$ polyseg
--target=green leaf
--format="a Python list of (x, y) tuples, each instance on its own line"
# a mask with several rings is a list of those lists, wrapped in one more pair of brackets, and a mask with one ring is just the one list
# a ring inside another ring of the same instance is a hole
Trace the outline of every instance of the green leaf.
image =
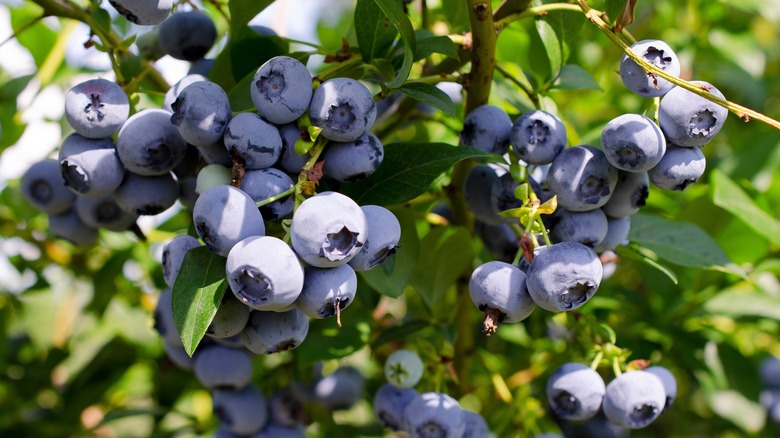
[(704, 304), (704, 309), (709, 313), (727, 315), (737, 317), (762, 317), (780, 320), (780, 298), (770, 296), (756, 292), (743, 292), (735, 290), (723, 292), (708, 300)]
[(273, 0), (232, 0), (228, 2), (229, 11), (231, 18), (231, 25), (230, 32), (231, 36), (235, 36), (258, 14), (273, 2)]
[(427, 104), (442, 111), (451, 117), (455, 117), (455, 107), (451, 99), (446, 93), (435, 86), (430, 84), (419, 82), (408, 82), (399, 88), (400, 91), (414, 99)]
[(556, 76), (560, 70), (563, 64), (563, 59), (562, 42), (559, 38), (552, 24), (547, 20), (542, 18), (535, 20), (536, 29), (546, 53), (550, 66), (551, 75)]
[(748, 399), (742, 394), (733, 390), (724, 390), (707, 394), (707, 400), (715, 413), (721, 417), (728, 420), (743, 430), (752, 434), (755, 434), (764, 429), (766, 417), (766, 411), (760, 404)]
[(112, 30), (112, 26), (110, 14), (106, 10), (101, 8), (96, 8), (98, 9), (93, 10), (91, 14), (92, 17), (100, 28), (100, 30), (106, 33), (110, 33)]
[(173, 289), (172, 306), (174, 321), (186, 351), (191, 357), (205, 333), (208, 327), (217, 311), (228, 285), (225, 272), (226, 259), (214, 253), (204, 246), (188, 250), (184, 258)]
[[(28, 50), (34, 59), (36, 67), (40, 68), (49, 55), (57, 40), (58, 34), (41, 21), (39, 21), (16, 36), (16, 40), (24, 47)], [(14, 31), (29, 24), (29, 23), (39, 19), (42, 14), (42, 9), (37, 5), (30, 2), (25, 2), (17, 8), (11, 8), (11, 24)]]
[(714, 204), (726, 210), (738, 218), (757, 233), (763, 236), (776, 245), (780, 245), (780, 222), (762, 209), (734, 182), (724, 173), (716, 168), (712, 173), (712, 196)]
[(229, 101), (231, 110), (234, 114), (242, 112), (251, 111), (255, 109), (255, 107), (251, 97), (251, 89), (254, 78), (254, 73), (249, 73), (235, 85), (235, 86), (228, 94)]
[[(577, 13), (569, 11), (553, 11), (535, 20), (535, 32), (531, 31), (532, 45), (529, 54), (529, 65), (540, 78), (544, 78), (544, 83), (558, 77), (570, 54), (570, 46), (575, 43), (579, 29), (584, 21), (581, 13)], [(542, 61), (543, 57), (547, 59), (546, 63)]]
[(563, 66), (558, 76), (552, 85), (552, 88), (566, 90), (577, 90), (584, 89), (599, 90), (601, 89), (593, 76), (579, 66), (574, 64), (568, 64)]
[(364, 60), (367, 64), (376, 58), (384, 58), (389, 55), (389, 51), (399, 31), (391, 23), (374, 0), (358, 0), (355, 8), (354, 17), (355, 30), (360, 50)]
[(361, 205), (372, 204), (384, 206), (398, 204), (411, 200), (428, 190), (440, 176), (458, 162), (468, 158), (491, 158), (495, 156), (471, 147), (457, 147), (443, 143), (394, 143), (383, 146), (385, 153), (382, 164), (368, 179), (355, 183), (344, 183), (341, 187), (342, 191)]
[(422, 297), (428, 308), (433, 309), (441, 308), (444, 293), (453, 285), (464, 271), (471, 266), (474, 255), (469, 232), (463, 227), (450, 226), (432, 229), (421, 241), (421, 249), (418, 264), (411, 280), (412, 285)]
[(627, 3), (627, 0), (606, 0), (605, 5), (604, 11), (612, 22), (613, 24), (619, 17), (621, 12), (625, 7)]
[(382, 331), (371, 344), (372, 351), (387, 343), (404, 338), (409, 335), (415, 333), (431, 326), (429, 322), (425, 320), (412, 320), (410, 321), (406, 321), (401, 324), (394, 326)]
[(374, 0), (379, 7), (390, 22), (399, 32), (405, 47), (402, 66), (392, 83), (390, 84), (390, 88), (399, 88), (406, 80), (410, 74), (414, 58), (416, 44), (414, 32), (413, 28), (409, 19), (404, 13), (400, 2), (396, 0)]
[(730, 260), (717, 243), (703, 230), (693, 223), (673, 221), (659, 217), (642, 214), (634, 214), (631, 219), (631, 229), (629, 233), (629, 240), (638, 244), (643, 247), (652, 251), (660, 257), (670, 262), (681, 266), (694, 267), (724, 267), (730, 264)]
[(457, 48), (452, 39), (446, 36), (430, 36), (416, 39), (416, 49), (414, 55), (414, 60), (417, 61), (426, 58), (434, 53), (439, 53), (454, 59), (459, 59), (459, 56)]
[[(413, 214), (406, 210), (395, 212), (401, 226), (401, 238), (396, 253), (392, 256), (393, 260), (387, 260), (382, 265), (361, 273), (362, 278), (374, 289), (381, 294), (395, 298), (402, 294), (418, 262), (420, 243)], [(394, 262), (391, 271), (387, 273), (384, 269), (390, 261)]]
[(622, 246), (618, 247), (618, 254), (621, 256), (627, 256), (643, 262), (659, 271), (668, 277), (674, 284), (678, 284), (678, 279), (676, 274), (672, 270), (658, 262), (652, 251), (648, 251), (644, 248), (634, 245), (630, 245), (628, 246)]

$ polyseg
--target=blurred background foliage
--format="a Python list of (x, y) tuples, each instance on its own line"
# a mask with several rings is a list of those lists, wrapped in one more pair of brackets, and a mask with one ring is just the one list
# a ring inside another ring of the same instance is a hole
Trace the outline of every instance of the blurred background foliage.
[[(315, 422), (307, 431), (313, 436), (380, 436), (384, 433), (372, 416), (370, 400), (382, 381), (381, 365), (388, 354), (403, 345), (419, 351), (428, 367), (419, 390), (443, 390), (458, 396), (462, 406), (483, 413), (497, 436), (526, 436), (560, 429), (547, 411), (544, 388), (548, 374), (563, 362), (591, 360), (600, 322), (616, 333), (616, 344), (632, 352), (630, 359), (648, 359), (670, 369), (679, 381), (678, 402), (647, 430), (632, 432), (632, 436), (699, 437), (780, 436), (780, 428), (768, 421), (757, 399), (762, 388), (757, 373), (758, 362), (769, 354), (780, 356), (780, 262), (777, 235), (768, 235), (780, 214), (780, 134), (757, 121), (748, 123), (731, 114), (720, 134), (704, 148), (708, 171), (699, 183), (678, 194), (652, 188), (642, 223), (664, 217), (661, 227), (676, 227), (682, 222), (694, 224), (712, 238), (701, 244), (728, 257), (720, 267), (671, 254), (668, 247), (653, 250), (636, 242), (654, 238), (632, 232), (632, 244), (618, 251), (620, 262), (615, 274), (603, 282), (596, 297), (577, 313), (555, 315), (538, 310), (524, 323), (504, 326), (490, 339), (480, 335), (480, 313), (473, 310), (470, 325), (458, 325), (454, 318), (456, 270), (492, 259), (480, 242), (463, 228), (434, 225), (425, 218), (445, 197), (442, 190), (433, 190), (417, 202), (393, 208), (403, 225), (404, 240), (393, 278), (380, 273), (361, 276), (357, 301), (343, 317), (346, 325), (338, 330), (331, 321), (313, 321), (308, 339), (297, 351), (256, 358), (255, 382), (268, 393), (295, 380), (308, 381), (313, 363), (324, 360), (326, 370), (345, 363), (356, 365), (369, 379), (364, 400), (346, 413), (313, 412)], [(80, 249), (47, 234), (46, 218), (26, 204), (18, 190), (19, 169), (0, 179), (0, 251), (4, 273), (0, 283), (0, 435), (9, 437), (110, 436), (207, 436), (216, 426), (209, 395), (189, 372), (178, 370), (166, 357), (150, 317), (163, 282), (159, 264), (161, 243), (188, 227), (187, 211), (169, 212), (164, 219), (143, 224), (150, 242), (142, 243), (129, 233), (102, 233), (99, 244)], [(566, 31), (561, 59), (550, 59), (541, 43), (535, 18), (524, 18), (505, 27), (498, 36), (497, 61), (503, 72), (496, 72), (490, 102), (505, 109), (513, 119), (535, 104), (509, 77), (529, 83), (543, 108), (558, 113), (568, 127), (570, 144), (598, 144), (601, 129), (610, 119), (627, 112), (642, 113), (650, 103), (623, 88), (616, 71), (622, 52), (578, 12), (557, 12)], [(780, 119), (780, 1), (693, 1), (639, 1), (630, 31), (637, 39), (661, 38), (675, 49), (683, 65), (683, 79), (705, 80), (717, 86), (728, 99)], [(49, 85), (67, 91), (75, 75), (96, 73), (89, 65), (66, 62), (63, 35), (73, 21), (48, 18), (20, 34), (17, 40), (33, 58), (36, 72), (19, 76), (0, 70), (0, 161), (6, 169), (26, 166), (10, 153), (28, 126), (21, 95), (38, 94)], [(456, 98), (456, 118), (412, 104), (377, 128), (384, 142), (457, 142), (464, 108)], [(413, 0), (408, 9), (415, 30), (422, 26), (421, 5), (426, 5), (425, 28), (437, 35), (461, 34), (469, 29), (466, 0)], [(306, 16), (324, 50), (340, 51), (343, 35), (354, 48), (353, 1), (339, 2), (338, 16)], [(473, 331), (477, 343), (469, 362), (469, 391), (460, 391), (450, 372), (457, 332)], [(41, 13), (32, 1), (16, 1), (0, 7), (15, 30)], [(123, 37), (140, 31), (118, 16), (111, 23)], [(224, 33), (230, 26), (209, 1), (205, 6)], [(137, 107), (160, 105), (162, 95), (146, 92)], [(70, 131), (60, 114), (46, 121), (59, 124), (62, 138)], [(609, 10), (616, 2), (592, 1), (593, 8)], [(692, 244), (677, 233), (679, 246)], [(419, 63), (411, 76), (423, 76)], [(360, 77), (361, 70), (343, 72)], [(446, 175), (436, 187), (448, 184)]]

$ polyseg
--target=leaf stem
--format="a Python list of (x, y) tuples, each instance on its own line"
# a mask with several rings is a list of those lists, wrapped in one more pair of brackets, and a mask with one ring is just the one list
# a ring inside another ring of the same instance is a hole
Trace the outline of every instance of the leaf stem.
[(616, 354), (612, 359), (612, 366), (615, 377), (617, 377), (621, 376), (623, 372), (622, 371), (620, 367), (619, 360), (619, 358)]
[(622, 49), (627, 56), (639, 65), (646, 71), (666, 80), (675, 85), (722, 106), (735, 114), (746, 122), (752, 119), (758, 120), (780, 130), (780, 122), (754, 110), (724, 99), (717, 97), (701, 86), (682, 79), (672, 75), (650, 63), (630, 49), (629, 45), (621, 39), (601, 17), (601, 12), (591, 8), (585, 0), (577, 0), (582, 11), (590, 21), (595, 25), (616, 45)]
[(596, 370), (598, 367), (603, 358), (604, 354), (604, 352), (600, 350), (596, 355), (593, 361), (591, 362), (590, 367), (591, 369)]

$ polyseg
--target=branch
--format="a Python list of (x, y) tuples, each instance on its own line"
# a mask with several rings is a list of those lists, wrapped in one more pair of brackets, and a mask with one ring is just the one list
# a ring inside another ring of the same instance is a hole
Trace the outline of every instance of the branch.
[(493, 14), (493, 20), (498, 21), (503, 19), (511, 15), (519, 14), (526, 10), (531, 2), (531, 0), (504, 0), (495, 11)]
[(500, 30), (512, 22), (524, 18), (542, 16), (552, 11), (570, 11), (579, 12), (581, 11), (580, 7), (574, 4), (566, 3), (550, 3), (517, 11), (503, 16), (495, 21), (496, 28)]
[(590, 21), (596, 25), (613, 43), (622, 49), (627, 56), (642, 67), (646, 72), (651, 73), (668, 81), (695, 94), (720, 105), (734, 113), (740, 118), (747, 122), (753, 119), (766, 123), (776, 129), (780, 130), (780, 122), (754, 110), (718, 97), (696, 84), (694, 84), (672, 75), (652, 64), (648, 62), (642, 57), (635, 53), (610, 27), (601, 17), (601, 12), (591, 9), (585, 0), (577, 0), (582, 11)]
[(495, 64), (496, 32), (492, 16), (490, 3), (482, 0), (466, 0), (468, 4), (472, 39), (471, 56), (471, 71), (469, 72), (466, 107), (466, 115), (474, 109), (488, 102), (493, 78), (493, 69)]

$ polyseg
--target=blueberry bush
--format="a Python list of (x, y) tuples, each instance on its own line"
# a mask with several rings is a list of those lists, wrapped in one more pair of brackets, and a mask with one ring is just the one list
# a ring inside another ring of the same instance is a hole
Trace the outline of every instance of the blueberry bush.
[[(7, 55), (0, 67), (0, 436), (216, 436), (220, 437), (341, 436), (477, 437), (780, 436), (780, 99), (779, 15), (773, 2), (394, 0), (295, 1), (243, 0), (19, 0), (0, 5), (1, 51), (13, 47), (30, 68), (17, 68)], [(284, 22), (310, 27), (310, 40), (297, 39)]]

